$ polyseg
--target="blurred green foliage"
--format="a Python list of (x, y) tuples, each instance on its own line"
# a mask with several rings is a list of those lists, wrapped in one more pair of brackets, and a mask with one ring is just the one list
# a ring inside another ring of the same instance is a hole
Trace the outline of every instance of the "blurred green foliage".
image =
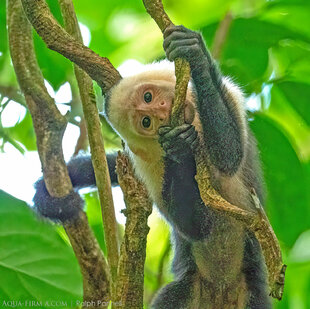
[[(282, 247), (285, 260), (288, 266), (284, 297), (282, 301), (274, 303), (274, 308), (281, 309), (287, 308), (300, 309), (310, 308), (310, 111), (310, 0), (275, 0), (271, 1), (257, 0), (198, 0), (188, 1), (165, 0), (164, 4), (169, 15), (176, 24), (182, 24), (193, 29), (201, 30), (208, 45), (212, 47), (216, 31), (226, 12), (232, 11), (234, 18), (224, 43), (219, 62), (222, 70), (240, 85), (248, 98), (255, 99), (255, 108), (249, 112), (250, 125), (257, 139), (261, 156), (267, 192), (266, 209)], [(0, 300), (31, 299), (41, 301), (61, 299), (69, 302), (81, 299), (82, 283), (77, 264), (64, 233), (58, 228), (37, 220), (22, 202), (0, 191)], [(145, 12), (142, 1), (125, 0), (104, 1), (74, 1), (79, 21), (89, 29), (91, 36), (90, 47), (101, 55), (107, 56), (116, 67), (128, 59), (135, 59), (145, 63), (164, 57), (161, 33), (155, 24)], [(168, 237), (168, 228), (153, 214), (149, 222), (152, 228), (149, 237), (145, 277), (145, 300), (149, 301), (159, 286), (171, 280), (169, 265), (171, 258)], [(47, 49), (39, 37), (34, 33), (35, 46), (40, 66), (45, 77), (56, 91), (68, 80), (71, 85), (73, 97), (70, 121), (81, 114), (71, 63), (56, 53)], [(7, 39), (5, 8), (5, 1), (0, 1), (0, 117), (8, 105), (6, 97), (10, 94), (12, 99), (18, 95), (16, 78), (11, 64)], [(30, 151), (35, 149), (35, 139), (30, 115), (27, 111), (25, 118), (11, 128), (3, 128), (0, 120), (0, 141)], [(96, 194), (91, 193), (86, 195), (87, 209), (91, 224), (102, 248), (105, 252), (101, 220)], [(110, 147), (120, 144), (106, 123), (102, 129)], [(53, 12), (58, 20), (62, 23), (57, 1), (48, 0)], [(14, 100), (24, 105), (23, 100)]]

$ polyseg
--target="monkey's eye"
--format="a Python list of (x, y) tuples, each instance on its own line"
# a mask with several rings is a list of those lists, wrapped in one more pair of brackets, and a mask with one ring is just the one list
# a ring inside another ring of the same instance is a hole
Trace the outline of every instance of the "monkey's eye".
[(145, 128), (149, 128), (151, 125), (151, 121), (150, 117), (146, 116), (144, 118), (143, 116), (142, 122), (142, 126)]
[(146, 103), (150, 103), (152, 100), (152, 94), (150, 92), (146, 92), (144, 95), (144, 100)]

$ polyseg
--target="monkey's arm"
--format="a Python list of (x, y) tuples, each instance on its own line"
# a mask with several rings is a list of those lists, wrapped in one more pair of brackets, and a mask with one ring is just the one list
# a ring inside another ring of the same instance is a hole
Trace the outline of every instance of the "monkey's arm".
[(212, 228), (212, 210), (206, 207), (200, 197), (198, 186), (194, 177), (196, 174), (196, 168), (193, 151), (197, 146), (198, 141), (197, 134), (193, 126), (185, 124), (176, 128), (166, 127), (159, 128), (159, 140), (165, 152), (164, 162), (165, 168), (163, 189), (162, 193), (166, 211), (167, 218), (183, 235), (192, 240), (201, 240), (206, 238)]
[(165, 34), (164, 46), (168, 59), (172, 61), (179, 57), (184, 58), (189, 62), (191, 69), (191, 73), (197, 93), (197, 107), (203, 129), (204, 140), (212, 164), (221, 172), (228, 175), (233, 175), (238, 169), (244, 153), (242, 137), (242, 130), (247, 130), (241, 124), (234, 110), (236, 108), (230, 100), (222, 80), (222, 76), (215, 62), (206, 48), (201, 35), (182, 26), (174, 26), (166, 29)]
[[(36, 192), (33, 199), (35, 207), (39, 214), (52, 220), (59, 221), (65, 221), (74, 218), (84, 206), (84, 202), (78, 193), (74, 190), (66, 196), (61, 198), (51, 197), (48, 192), (43, 178), (40, 178), (35, 185)], [(90, 156), (79, 156), (72, 159), (67, 165), (70, 178), (74, 189), (78, 189), (95, 186), (96, 184), (94, 172)], [(117, 176), (115, 170), (116, 158), (117, 154), (109, 154), (107, 157), (108, 167), (112, 185), (117, 185)]]

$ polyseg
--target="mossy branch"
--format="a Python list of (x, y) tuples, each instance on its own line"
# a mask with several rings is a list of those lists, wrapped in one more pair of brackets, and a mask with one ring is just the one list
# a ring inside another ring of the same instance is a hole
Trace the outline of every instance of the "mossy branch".
[(124, 194), (124, 198), (126, 206), (124, 213), (127, 218), (126, 222), (124, 238), (121, 246), (116, 293), (115, 299), (121, 303), (122, 308), (143, 308), (144, 274), (144, 266), (146, 254), (146, 245), (149, 228), (147, 224), (148, 217), (152, 211), (152, 205), (147, 192), (144, 186), (134, 175), (133, 169), (126, 155), (119, 153), (117, 160), (117, 172), (120, 186)]
[[(189, 63), (185, 60), (178, 57), (175, 61), (176, 82), (174, 103), (172, 108), (171, 121), (171, 126), (176, 126), (184, 123), (184, 114), (185, 102), (188, 84), (190, 77), (190, 68)], [(167, 27), (174, 25), (164, 10), (161, 0), (143, 0), (144, 5), (146, 10), (155, 21), (163, 34)]]
[[(101, 125), (95, 98), (92, 79), (82, 69), (75, 65), (74, 68), (76, 77), (78, 84), (85, 119), (86, 123), (93, 164), (96, 180), (96, 184), (98, 188), (104, 228), (104, 233), (107, 249), (107, 257), (111, 272), (112, 282), (115, 283), (116, 279), (119, 255), (118, 252), (118, 247), (117, 226), (111, 188), (111, 185), (103, 139), (101, 132)], [(82, 44), (82, 38), (72, 1), (73, 0), (59, 0), (60, 6), (64, 21), (66, 31), (76, 40)]]
[[(67, 123), (65, 118), (59, 112), (54, 101), (48, 94), (44, 84), (44, 80), (36, 59), (33, 45), (32, 32), (32, 28), (25, 15), (20, 0), (8, 0), (7, 5), (7, 18), (10, 50), (13, 64), (20, 87), (25, 97), (27, 105), (32, 116), (37, 140), (37, 145), (43, 171), (44, 179), (48, 191), (51, 196), (58, 197), (62, 197), (68, 195), (72, 190), (72, 185), (63, 156), (62, 147), (62, 138)], [(63, 223), (79, 263), (83, 277), (84, 300), (105, 300), (109, 299), (109, 274), (107, 266), (101, 251), (95, 238), (89, 227), (86, 215), (81, 211), (79, 215), (74, 221)]]
[[(201, 141), (201, 147), (196, 153), (195, 157), (197, 170), (196, 180), (199, 188), (201, 197), (207, 207), (210, 207), (228, 215), (240, 221), (249, 230), (253, 232), (260, 243), (267, 267), (269, 276), (269, 283), (271, 296), (278, 299), (282, 298), (286, 265), (283, 264), (281, 251), (278, 241), (266, 216), (261, 216), (262, 208), (258, 207), (256, 212), (249, 212), (231, 204), (221, 197), (219, 193), (212, 187), (211, 182), (209, 168), (209, 160), (205, 154), (205, 148)], [(172, 127), (184, 122), (184, 105), (189, 77), (189, 65), (185, 60), (183, 64), (179, 64), (177, 58), (176, 65), (176, 85), (175, 98), (171, 118)], [(147, 11), (151, 16), (155, 20), (162, 32), (172, 23), (170, 19), (164, 10), (161, 0), (142, 0), (145, 6)], [(183, 76), (179, 68), (184, 65), (185, 74)], [(231, 21), (230, 14), (228, 20), (226, 29), (228, 29)], [(255, 194), (252, 198), (257, 198)], [(217, 51), (218, 56), (221, 53)], [(221, 40), (221, 47), (223, 43)]]
[[(118, 72), (112, 65), (107, 58), (102, 58), (81, 43), (81, 36), (79, 32), (71, 0), (59, 0), (61, 5), (66, 25), (67, 32), (60, 26), (52, 15), (44, 0), (21, 0), (28, 18), (36, 30), (48, 47), (60, 53), (72, 61), (85, 71), (93, 79), (98, 83), (104, 94), (113, 87), (121, 78)], [(123, 186), (125, 196), (128, 196), (127, 205), (128, 209), (126, 229), (124, 242), (122, 246), (118, 269), (117, 290), (113, 289), (112, 292), (113, 307), (114, 303), (123, 307), (123, 302), (126, 308), (142, 308), (143, 304), (143, 281), (144, 275), (143, 270), (145, 255), (146, 236), (148, 231), (147, 222), (147, 218), (150, 212), (150, 206), (145, 189), (140, 182), (137, 186), (137, 192), (133, 192), (127, 185)], [(95, 110), (96, 104), (91, 90), (90, 81), (81, 70), (75, 69), (78, 76), (81, 97), (86, 103), (83, 104), (84, 114), (89, 114), (88, 125), (87, 125), (91, 148), (93, 144), (92, 156), (95, 157), (94, 168), (99, 167), (105, 160), (100, 159), (104, 153), (102, 149), (99, 155), (94, 156), (94, 152), (98, 145), (97, 135), (100, 131), (98, 127)], [(119, 183), (126, 183), (126, 179), (129, 177), (131, 181), (135, 181), (132, 168), (123, 166), (124, 171), (118, 175)], [(115, 258), (113, 262), (108, 256), (111, 271), (114, 283), (116, 277), (115, 266), (118, 260), (118, 253), (117, 248), (114, 249)], [(131, 205), (132, 193), (139, 197), (140, 203)], [(103, 218), (104, 222), (109, 219), (104, 209), (103, 212)], [(106, 189), (106, 184), (102, 185), (105, 181), (97, 181), (97, 185), (102, 186)], [(138, 266), (138, 272), (132, 272), (135, 265)], [(138, 307), (130, 306), (130, 303), (139, 303)], [(113, 238), (114, 231), (107, 229), (107, 233), (111, 233)], [(109, 240), (109, 235), (105, 237)], [(86, 276), (86, 280), (91, 277)], [(107, 243), (108, 250), (110, 251)]]
[(121, 77), (119, 73), (106, 57), (101, 57), (90, 49), (82, 44), (79, 40), (75, 39), (62, 28), (51, 13), (49, 8), (47, 5), (45, 0), (21, 0), (27, 17), (39, 35), (50, 49), (54, 50), (61, 54), (76, 64), (86, 72), (88, 73), (90, 77), (98, 83), (104, 93), (112, 87), (119, 81)]

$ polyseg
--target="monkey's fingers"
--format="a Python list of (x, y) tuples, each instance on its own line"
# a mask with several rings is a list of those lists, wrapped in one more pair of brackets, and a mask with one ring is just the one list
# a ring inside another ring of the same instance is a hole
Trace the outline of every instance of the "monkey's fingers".
[(161, 126), (158, 130), (158, 134), (161, 136), (166, 134), (167, 133), (172, 130), (172, 127), (170, 126)]
[(197, 140), (198, 142), (198, 133), (195, 129), (192, 133), (185, 138), (185, 144), (190, 146), (192, 150), (193, 143), (194, 145)]
[(187, 28), (182, 25), (172, 25), (168, 27), (167, 27), (164, 32), (164, 34), (163, 32), (164, 38), (165, 38), (171, 34), (172, 33), (176, 31), (186, 33), (192, 34), (197, 33)]
[(164, 150), (166, 151), (173, 148), (178, 148), (178, 150), (183, 150), (187, 145), (190, 149), (192, 146), (192, 142), (193, 144), (196, 140), (198, 136), (198, 134), (194, 127), (191, 127), (190, 129), (180, 134), (177, 138), (173, 138), (166, 140), (165, 138), (161, 140), (161, 144)]
[(163, 44), (164, 49), (167, 49), (172, 42), (176, 41), (191, 40), (196, 40), (198, 44), (199, 43), (199, 39), (195, 36), (190, 34), (176, 31), (178, 32), (174, 32), (165, 38)]
[(191, 124), (182, 124), (181, 126), (173, 127), (175, 128), (169, 127), (161, 127), (158, 132), (160, 136), (159, 140), (163, 140), (173, 139), (177, 138), (180, 134), (184, 133), (189, 130), (193, 127)]
[(195, 46), (199, 47), (199, 40), (196, 38), (189, 38), (191, 39), (177, 40), (173, 40), (167, 43), (168, 44), (166, 49), (165, 50), (168, 59), (171, 57), (169, 57), (172, 52), (179, 47)]

